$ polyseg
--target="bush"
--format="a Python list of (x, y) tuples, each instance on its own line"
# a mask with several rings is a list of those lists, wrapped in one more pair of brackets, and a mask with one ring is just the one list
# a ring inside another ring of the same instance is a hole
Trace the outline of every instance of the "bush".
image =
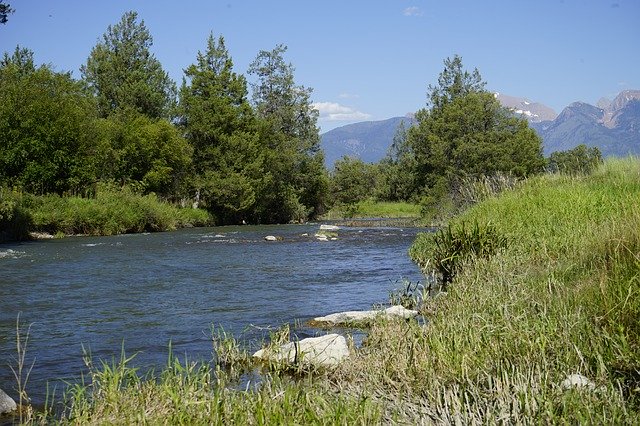
[(19, 194), (4, 188), (0, 188), (0, 242), (12, 240), (25, 240), (29, 238), (29, 231), (32, 220), (30, 214), (22, 205), (22, 196)]
[(425, 242), (424, 238), (419, 246), (411, 247), (415, 255), (419, 250), (426, 254), (419, 261), (425, 269), (429, 264), (440, 276), (443, 288), (447, 287), (465, 262), (472, 258), (489, 258), (499, 250), (507, 247), (507, 239), (503, 236), (490, 224), (480, 225), (476, 220), (469, 229), (464, 221), (457, 225), (449, 224), (446, 228), (440, 230), (433, 234), (429, 234)]
[(29, 204), (34, 220), (34, 225), (37, 230), (50, 233), (102, 235), (111, 235), (127, 233), (166, 231), (186, 226), (200, 226), (212, 224), (212, 218), (204, 211), (187, 208), (179, 208), (159, 200), (154, 194), (144, 195), (137, 194), (127, 187), (118, 189), (103, 185), (98, 188), (95, 199), (75, 197), (60, 197), (56, 195), (50, 195), (39, 197), (32, 197)]

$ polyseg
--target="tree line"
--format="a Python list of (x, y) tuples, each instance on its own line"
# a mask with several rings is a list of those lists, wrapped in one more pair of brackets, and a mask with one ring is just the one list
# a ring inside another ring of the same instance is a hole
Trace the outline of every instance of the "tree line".
[(32, 51), (18, 46), (12, 54), (5, 53), (0, 63), (0, 185), (34, 194), (94, 196), (98, 182), (125, 187), (143, 194), (153, 193), (170, 202), (202, 207), (214, 214), (219, 224), (244, 223), (280, 223), (313, 219), (335, 204), (351, 204), (367, 198), (421, 203), (427, 210), (442, 202), (462, 178), (503, 173), (520, 178), (545, 169), (541, 140), (522, 118), (500, 104), (485, 86), (478, 70), (466, 71), (459, 56), (446, 59), (436, 85), (428, 87), (427, 106), (416, 113), (417, 126), (399, 128), (386, 158), (374, 165), (347, 158), (338, 161), (331, 173), (325, 169), (317, 122), (319, 113), (311, 104), (312, 89), (296, 84), (293, 66), (285, 60), (286, 45), (259, 52), (247, 71), (255, 83), (249, 84), (246, 77), (236, 71), (223, 37), (210, 34), (204, 47), (185, 70), (180, 87), (173, 82), (151, 51), (153, 37), (135, 11), (125, 13), (119, 22), (108, 27), (80, 69), (81, 79), (74, 79), (69, 72), (56, 72), (51, 65), (36, 65)]
[(77, 81), (69, 72), (56, 72), (51, 65), (36, 66), (32, 51), (18, 46), (12, 54), (6, 53), (0, 62), (0, 182), (29, 193), (91, 196), (97, 182), (110, 182), (146, 193), (152, 192), (171, 202), (195, 200), (198, 205), (213, 212), (221, 223), (253, 222), (258, 223), (300, 220), (318, 215), (325, 206), (329, 176), (324, 167), (317, 122), (318, 113), (311, 105), (311, 89), (295, 84), (293, 66), (283, 58), (287, 47), (279, 45), (270, 51), (260, 51), (248, 71), (257, 78), (250, 100), (247, 79), (235, 71), (223, 38), (210, 35), (203, 50), (198, 53), (193, 64), (187, 67), (180, 88), (173, 82), (150, 50), (153, 42), (150, 33), (136, 12), (126, 12), (117, 24), (110, 26), (92, 50)]
[(470, 72), (464, 68), (461, 57), (446, 58), (437, 85), (429, 85), (427, 92), (427, 106), (415, 114), (417, 124), (408, 128), (401, 122), (386, 157), (378, 163), (367, 164), (359, 160), (345, 157), (336, 162), (331, 182), (335, 200), (347, 206), (372, 197), (387, 201), (409, 201), (421, 204), (425, 215), (435, 217), (443, 213), (445, 217), (458, 207), (452, 204), (466, 204), (465, 200), (455, 200), (463, 186), (480, 182), (516, 181), (543, 172), (574, 174), (587, 174), (603, 161), (599, 148), (580, 145), (571, 150), (553, 153), (548, 159), (543, 157), (541, 139), (524, 118), (518, 116), (510, 109), (501, 105), (494, 94), (485, 89), (486, 83), (476, 68)]

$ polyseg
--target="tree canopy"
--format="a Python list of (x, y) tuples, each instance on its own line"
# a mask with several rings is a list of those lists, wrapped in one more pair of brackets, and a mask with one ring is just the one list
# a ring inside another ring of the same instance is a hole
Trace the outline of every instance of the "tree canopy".
[(12, 55), (5, 53), (0, 65), (0, 134), (2, 138), (0, 145), (0, 180), (10, 185), (20, 187), (35, 194), (56, 193), (79, 190), (93, 179), (92, 170), (85, 161), (91, 149), (90, 145), (95, 133), (94, 107), (91, 99), (86, 96), (82, 84), (74, 80), (69, 73), (54, 72), (48, 65), (34, 66), (33, 51), (17, 47)]
[(283, 217), (303, 218), (309, 215), (313, 217), (322, 212), (328, 187), (328, 176), (324, 166), (324, 157), (320, 147), (320, 137), (317, 125), (318, 111), (312, 107), (310, 98), (312, 90), (295, 84), (293, 66), (284, 60), (285, 46), (279, 45), (270, 51), (260, 51), (250, 66), (249, 73), (256, 76), (257, 80), (253, 85), (253, 99), (256, 112), (262, 123), (261, 142), (266, 154), (265, 160), (268, 167), (264, 191), (271, 194), (269, 202), (261, 205), (261, 215), (270, 217), (269, 221), (281, 222)]
[(437, 86), (429, 86), (430, 108), (419, 111), (416, 115), (418, 125), (410, 129), (407, 136), (407, 142), (415, 157), (415, 165), (417, 190), (430, 199), (429, 203), (435, 202), (448, 193), (457, 178), (502, 173), (524, 176), (541, 171), (544, 166), (541, 140), (524, 119), (516, 117), (509, 109), (502, 107), (494, 95), (484, 89), (485, 84), (477, 70), (470, 72), (464, 70), (461, 58), (445, 59), (445, 68), (439, 77)]
[(138, 21), (138, 16), (136, 12), (131, 11), (124, 14), (119, 23), (109, 26), (101, 41), (93, 48), (85, 64), (81, 66), (81, 74), (96, 97), (100, 117), (107, 117), (121, 109), (132, 109), (151, 118), (170, 118), (175, 105), (176, 89), (175, 84), (162, 68), (161, 64), (150, 51), (153, 42), (150, 34), (143, 21)]
[(2, 0), (0, 0), (0, 24), (6, 24), (8, 20), (8, 15), (12, 14), (15, 11), (11, 8), (10, 4), (7, 3)]
[(192, 185), (206, 207), (212, 210), (224, 222), (236, 223), (249, 218), (253, 215), (258, 196), (258, 189), (262, 166), (262, 157), (258, 147), (258, 129), (254, 113), (247, 99), (248, 93), (245, 78), (233, 71), (233, 62), (225, 45), (223, 36), (216, 39), (210, 34), (205, 52), (198, 52), (196, 62), (185, 70), (185, 78), (180, 91), (180, 123), (194, 151), (194, 173)]

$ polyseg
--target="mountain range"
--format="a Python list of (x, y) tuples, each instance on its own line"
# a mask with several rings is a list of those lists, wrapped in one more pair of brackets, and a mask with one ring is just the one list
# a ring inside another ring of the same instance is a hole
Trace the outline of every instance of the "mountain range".
[[(505, 106), (512, 109), (514, 113), (525, 117), (543, 140), (544, 153), (547, 157), (551, 152), (571, 149), (580, 144), (599, 148), (604, 156), (624, 156), (632, 154), (640, 155), (640, 90), (624, 90), (612, 101), (602, 98), (596, 106), (581, 102), (575, 102), (564, 108), (559, 115), (551, 108), (543, 104), (526, 99), (495, 93), (496, 98)], [(380, 121), (371, 121), (352, 124), (336, 128), (321, 135), (321, 144), (325, 152), (325, 163), (331, 169), (335, 161), (345, 156), (359, 158), (366, 162), (376, 162), (383, 158), (391, 145), (398, 126), (403, 121), (406, 128), (417, 123), (411, 113), (404, 117), (396, 117)]]

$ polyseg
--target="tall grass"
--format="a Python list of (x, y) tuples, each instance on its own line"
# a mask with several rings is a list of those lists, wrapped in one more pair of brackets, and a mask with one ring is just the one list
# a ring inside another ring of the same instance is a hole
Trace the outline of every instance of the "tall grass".
[(323, 216), (322, 219), (329, 220), (333, 220), (349, 218), (419, 218), (421, 214), (421, 207), (416, 204), (401, 202), (383, 202), (371, 200), (365, 200), (356, 204), (345, 206), (343, 205), (335, 207)]
[(52, 195), (38, 197), (30, 196), (25, 204), (32, 217), (35, 230), (55, 234), (115, 235), (116, 234), (172, 230), (187, 225), (198, 226), (212, 224), (212, 219), (205, 211), (187, 208), (179, 208), (161, 201), (154, 195), (140, 195), (127, 188), (117, 189), (103, 187), (98, 190), (95, 198), (63, 197)]
[[(412, 388), (432, 401), (432, 418), (461, 419), (465, 422), (506, 419), (510, 422), (568, 422), (609, 423), (632, 422), (640, 410), (640, 275), (640, 162), (634, 159), (608, 161), (590, 177), (547, 176), (532, 179), (520, 188), (479, 204), (452, 222), (473, 221), (490, 224), (510, 241), (509, 249), (489, 259), (470, 258), (454, 280), (446, 297), (440, 298), (427, 309), (434, 314), (425, 333), (413, 332), (411, 348), (405, 340), (395, 352), (418, 351), (415, 377), (423, 377), (425, 381)], [(596, 391), (563, 391), (559, 385), (566, 375), (579, 372), (594, 382)], [(421, 236), (412, 247), (412, 256), (425, 264), (433, 237)]]

